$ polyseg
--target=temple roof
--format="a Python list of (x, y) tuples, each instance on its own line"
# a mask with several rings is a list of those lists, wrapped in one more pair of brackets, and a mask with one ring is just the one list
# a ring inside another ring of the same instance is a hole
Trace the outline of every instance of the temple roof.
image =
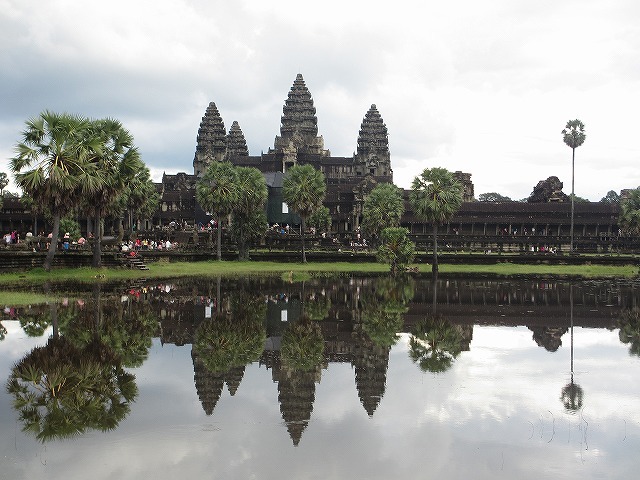
[(281, 135), (285, 137), (292, 134), (297, 130), (302, 134), (316, 136), (318, 132), (316, 112), (311, 95), (307, 87), (301, 74), (297, 74), (296, 78), (283, 108), (283, 114), (281, 118)]
[(374, 103), (366, 114), (362, 122), (358, 138), (357, 154), (365, 154), (374, 152), (383, 153), (388, 153), (388, 132), (381, 116)]
[(281, 119), (280, 136), (276, 136), (274, 144), (274, 151), (287, 154), (310, 153), (325, 155), (330, 153), (324, 149), (324, 140), (318, 133), (316, 112), (311, 95), (305, 84), (302, 74), (298, 74), (285, 102)]
[(217, 108), (214, 102), (210, 102), (200, 124), (197, 136), (196, 154), (211, 154), (213, 157), (216, 154), (223, 154), (226, 150), (226, 130), (223, 121)]
[(233, 121), (232, 125), (226, 138), (227, 150), (227, 157), (234, 157), (238, 156), (245, 157), (249, 155), (247, 144), (243, 133), (237, 121)]

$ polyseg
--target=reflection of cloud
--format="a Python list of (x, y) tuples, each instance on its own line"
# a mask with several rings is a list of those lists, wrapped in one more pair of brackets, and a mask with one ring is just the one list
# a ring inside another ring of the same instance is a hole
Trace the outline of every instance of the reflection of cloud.
[[(276, 385), (271, 378), (271, 371), (254, 364), (247, 367), (241, 387), (232, 398), (226, 388), (211, 417), (205, 416), (195, 390), (189, 346), (179, 347), (155, 342), (145, 365), (133, 370), (140, 392), (128, 418), (114, 432), (88, 434), (74, 441), (55, 442), (42, 446), (20, 432), (1, 439), (0, 448), (18, 469), (11, 478), (85, 478), (89, 470), (93, 479), (182, 478), (323, 478), (412, 479), (417, 478), (532, 479), (549, 478), (561, 470), (565, 478), (630, 478), (635, 470), (635, 455), (640, 443), (640, 387), (628, 381), (637, 374), (638, 361), (628, 358), (625, 346), (615, 342), (617, 331), (576, 329), (576, 381), (585, 389), (585, 408), (581, 415), (566, 415), (558, 398), (569, 373), (568, 341), (554, 354), (535, 346), (528, 328), (475, 327), (470, 351), (462, 352), (451, 369), (440, 375), (424, 374), (409, 360), (406, 334), (391, 351), (385, 396), (370, 419), (358, 399), (352, 367), (346, 364), (329, 364), (316, 388), (316, 397), (312, 415), (298, 448), (293, 448), (279, 410)], [(17, 337), (13, 329), (0, 345), (0, 366), (6, 375), (13, 359), (6, 359), (6, 353), (37, 341)], [(4, 392), (0, 396), (0, 432), (15, 431), (15, 419)], [(585, 420), (589, 423), (586, 450), (584, 434)]]

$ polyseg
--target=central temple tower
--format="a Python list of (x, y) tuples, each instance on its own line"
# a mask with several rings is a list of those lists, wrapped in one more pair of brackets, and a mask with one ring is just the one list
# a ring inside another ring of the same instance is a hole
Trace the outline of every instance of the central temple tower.
[(316, 112), (311, 95), (301, 74), (298, 74), (285, 102), (281, 119), (280, 135), (275, 137), (274, 148), (270, 153), (282, 153), (286, 156), (285, 163), (295, 162), (298, 154), (307, 154), (325, 156), (329, 154), (324, 148), (324, 141), (322, 136), (318, 136), (318, 130)]

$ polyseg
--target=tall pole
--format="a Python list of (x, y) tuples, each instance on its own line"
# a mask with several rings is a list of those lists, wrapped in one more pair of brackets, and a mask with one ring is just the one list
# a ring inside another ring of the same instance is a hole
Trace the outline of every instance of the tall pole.
[(575, 198), (574, 191), (574, 186), (575, 156), (575, 148), (572, 148), (572, 179), (571, 202), (571, 208), (570, 241), (570, 253), (573, 254), (574, 252), (574, 196)]

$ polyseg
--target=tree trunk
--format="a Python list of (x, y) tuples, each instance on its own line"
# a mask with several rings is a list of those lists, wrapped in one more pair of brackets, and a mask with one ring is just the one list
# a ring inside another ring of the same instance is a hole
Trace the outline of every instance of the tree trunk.
[(305, 219), (302, 215), (301, 218), (301, 227), (300, 231), (301, 235), (302, 257), (302, 262), (307, 264), (305, 247), (304, 237), (305, 223)]
[(93, 254), (92, 266), (95, 268), (101, 268), (101, 253), (102, 229), (100, 211), (98, 211), (95, 216), (94, 223), (95, 221), (94, 227), (96, 227), (96, 233), (94, 237)]
[(438, 226), (437, 222), (433, 222), (433, 254), (432, 269), (432, 273), (437, 273), (438, 271), (438, 255), (437, 251), (438, 247), (437, 240)]
[(52, 266), (54, 257), (57, 247), (59, 233), (60, 221), (60, 214), (55, 214), (53, 217), (53, 225), (52, 236), (46, 258), (43, 267), (45, 271), (49, 272)]
[(124, 222), (122, 217), (120, 217), (118, 223), (118, 235), (117, 244), (121, 244), (123, 242), (124, 234)]
[(222, 228), (222, 216), (218, 214), (217, 221), (217, 260), (220, 261), (221, 259), (221, 250)]
[(437, 269), (436, 271), (432, 273), (432, 288), (433, 292), (432, 301), (432, 313), (434, 317), (436, 316), (437, 312), (437, 288), (438, 274)]

